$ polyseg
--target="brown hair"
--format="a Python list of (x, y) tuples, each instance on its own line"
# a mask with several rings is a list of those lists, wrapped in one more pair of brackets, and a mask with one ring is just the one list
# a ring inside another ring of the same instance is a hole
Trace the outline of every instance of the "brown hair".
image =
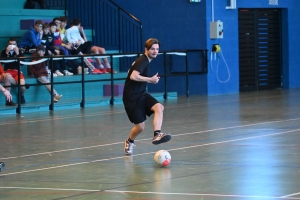
[(56, 26), (57, 27), (56, 23), (54, 22), (50, 22), (49, 26), (52, 27), (52, 26)]
[(41, 25), (43, 24), (42, 20), (36, 20), (34, 25), (42, 24)]
[(80, 19), (77, 18), (73, 19), (72, 24), (72, 25), (77, 26), (80, 24), (81, 24), (81, 23)]
[(145, 47), (148, 51), (152, 46), (154, 44), (158, 44), (160, 48), (161, 43), (160, 45), (160, 42), (155, 38), (149, 38), (145, 43)]
[(43, 29), (51, 27), (49, 25), (49, 24), (50, 23), (44, 23), (43, 25)]
[(62, 16), (59, 18), (61, 22), (68, 22), (68, 18), (66, 16)]
[(13, 37), (12, 37), (10, 38), (9, 38), (8, 42), (12, 41), (16, 41), (17, 40)]

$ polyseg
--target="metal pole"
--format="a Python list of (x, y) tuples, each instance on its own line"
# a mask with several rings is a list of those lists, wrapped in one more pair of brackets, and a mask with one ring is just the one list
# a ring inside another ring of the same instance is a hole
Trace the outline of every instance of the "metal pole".
[(114, 80), (113, 65), (113, 61), (112, 57), (113, 59), (112, 55), (110, 55), (111, 67), (111, 96), (110, 105), (114, 105)]
[(21, 98), (20, 89), (21, 91), (20, 86), (20, 58), (18, 58), (18, 88), (17, 86), (18, 93), (18, 97), (17, 95), (18, 101), (17, 100), (18, 104), (16, 109), (16, 113), (21, 114)]
[(84, 59), (81, 55), (81, 63), (82, 71), (81, 69), (82, 73), (82, 84), (81, 82), (82, 90), (82, 100), (80, 104), (80, 107), (83, 108), (85, 107), (85, 83), (84, 78), (85, 74), (84, 70), (85, 72), (84, 68), (85, 70), (84, 66), (84, 62), (83, 59)]

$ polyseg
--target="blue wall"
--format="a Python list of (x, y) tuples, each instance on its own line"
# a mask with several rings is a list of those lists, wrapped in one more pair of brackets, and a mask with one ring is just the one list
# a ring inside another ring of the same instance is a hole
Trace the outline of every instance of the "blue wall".
[[(300, 81), (299, 58), (297, 49), (298, 38), (298, 34), (292, 34), (300, 32), (300, 26), (292, 24), (300, 19), (299, 13), (300, 1), (294, 0), (278, 0), (278, 5), (269, 5), (269, 0), (237, 0), (237, 8), (282, 8), (282, 23), (283, 31), (282, 36), (283, 59), (282, 68), (283, 78), (283, 88), (291, 88), (300, 87)], [(231, 78), (225, 85), (215, 80), (215, 74), (210, 71), (208, 74), (208, 95), (217, 94), (234, 93), (239, 91), (239, 86), (238, 55), (238, 9), (231, 10), (227, 10), (224, 8), (228, 5), (228, 2), (221, 0), (214, 0), (214, 6), (215, 20), (220, 20), (224, 22), (224, 39), (220, 40), (221, 47), (225, 58), (230, 68)], [(212, 7), (211, 3), (207, 3), (207, 39), (207, 48), (209, 49), (216, 40), (209, 39), (209, 23), (212, 18)], [(226, 77), (225, 64), (221, 62), (220, 67), (224, 70), (220, 74), (220, 76)]]
[(300, 30), (300, 26), (293, 23), (299, 21), (300, 17), (299, 12), (300, 4), (300, 0), (278, 0), (278, 5), (269, 5), (269, 0), (237, 0), (237, 9), (230, 10), (225, 8), (229, 5), (229, 0), (214, 0), (214, 19), (223, 21), (224, 27), (224, 38), (219, 40), (214, 40), (209, 38), (210, 29), (209, 24), (212, 20), (212, 7), (211, 0), (203, 0), (199, 3), (191, 3), (187, 0), (173, 1), (168, 1), (154, 0), (150, 1), (120, 0), (114, 0), (117, 3), (141, 20), (143, 24), (143, 38), (155, 37), (162, 40), (162, 50), (183, 49), (210, 49), (214, 43), (219, 43), (226, 62), (230, 71), (230, 80), (224, 84), (218, 81), (217, 77), (221, 80), (225, 80), (229, 77), (226, 65), (222, 58), (220, 59), (219, 72), (216, 74), (217, 61), (209, 62), (209, 70), (207, 75), (202, 75), (192, 78), (190, 85), (194, 87), (191, 90), (191, 94), (200, 94), (205, 93), (209, 95), (239, 93), (239, 71), (238, 32), (238, 8), (282, 8), (282, 13), (283, 39), (282, 43), (283, 61), (283, 88), (291, 88), (300, 87), (300, 74), (299, 65), (300, 57), (297, 48), (299, 41), (298, 34)]
[[(142, 22), (143, 28), (143, 40), (153, 37), (159, 39), (162, 44), (160, 50), (172, 50), (201, 49), (206, 49), (206, 34), (205, 30), (206, 24), (206, 16), (205, 1), (198, 3), (191, 3), (187, 0), (178, 0), (174, 1), (166, 0), (138, 1), (134, 0), (113, 0), (118, 4), (136, 17)], [(189, 81), (191, 94), (207, 94), (207, 82), (206, 75), (192, 75)], [(180, 94), (185, 94), (186, 79), (183, 77), (178, 81), (174, 82), (172, 77), (168, 83), (168, 90), (172, 91), (176, 91)], [(150, 86), (149, 88), (150, 92), (154, 87)], [(152, 69), (156, 67), (151, 64)]]

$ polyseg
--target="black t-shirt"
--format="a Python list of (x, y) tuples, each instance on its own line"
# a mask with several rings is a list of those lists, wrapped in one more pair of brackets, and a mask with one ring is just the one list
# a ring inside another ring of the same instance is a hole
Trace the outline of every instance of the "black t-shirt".
[(145, 77), (149, 77), (149, 63), (150, 63), (146, 55), (144, 53), (142, 56), (138, 57), (132, 65), (128, 73), (125, 83), (123, 94), (123, 101), (126, 102), (130, 101), (134, 101), (138, 99), (142, 96), (148, 92), (146, 92), (147, 82), (140, 82), (132, 80), (130, 78), (131, 75), (134, 70), (140, 72), (140, 75)]
[[(15, 51), (12, 51), (7, 54), (6, 53), (6, 49), (7, 48), (3, 49), (1, 53), (1, 57), (12, 58), (19, 57), (23, 57), (24, 55), (21, 51), (19, 48), (19, 53), (20, 54), (16, 55)], [(18, 62), (10, 62), (8, 63), (4, 63), (4, 70), (13, 69), (19, 70), (18, 69)]]

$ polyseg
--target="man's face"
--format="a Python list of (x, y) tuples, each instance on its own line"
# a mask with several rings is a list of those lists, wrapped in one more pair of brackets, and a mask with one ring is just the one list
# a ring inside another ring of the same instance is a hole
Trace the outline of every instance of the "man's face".
[(15, 41), (9, 41), (8, 44), (8, 48), (9, 46), (11, 51), (12, 50), (17, 46), (17, 42)]
[(55, 33), (57, 29), (57, 26), (51, 26), (50, 29), (51, 33)]
[(44, 34), (48, 34), (50, 30), (49, 28), (50, 27), (46, 28), (43, 29), (44, 33)]
[(61, 21), (60, 28), (62, 28), (62, 29), (66, 27), (67, 23), (68, 22)]
[(58, 28), (59, 26), (60, 28), (61, 22), (61, 21), (56, 19), (54, 22)]
[(159, 45), (157, 44), (153, 44), (149, 50), (145, 48), (145, 54), (151, 59), (153, 59), (157, 57), (159, 50)]
[(40, 32), (42, 30), (43, 26), (42, 24), (36, 24), (34, 27), (37, 32)]

